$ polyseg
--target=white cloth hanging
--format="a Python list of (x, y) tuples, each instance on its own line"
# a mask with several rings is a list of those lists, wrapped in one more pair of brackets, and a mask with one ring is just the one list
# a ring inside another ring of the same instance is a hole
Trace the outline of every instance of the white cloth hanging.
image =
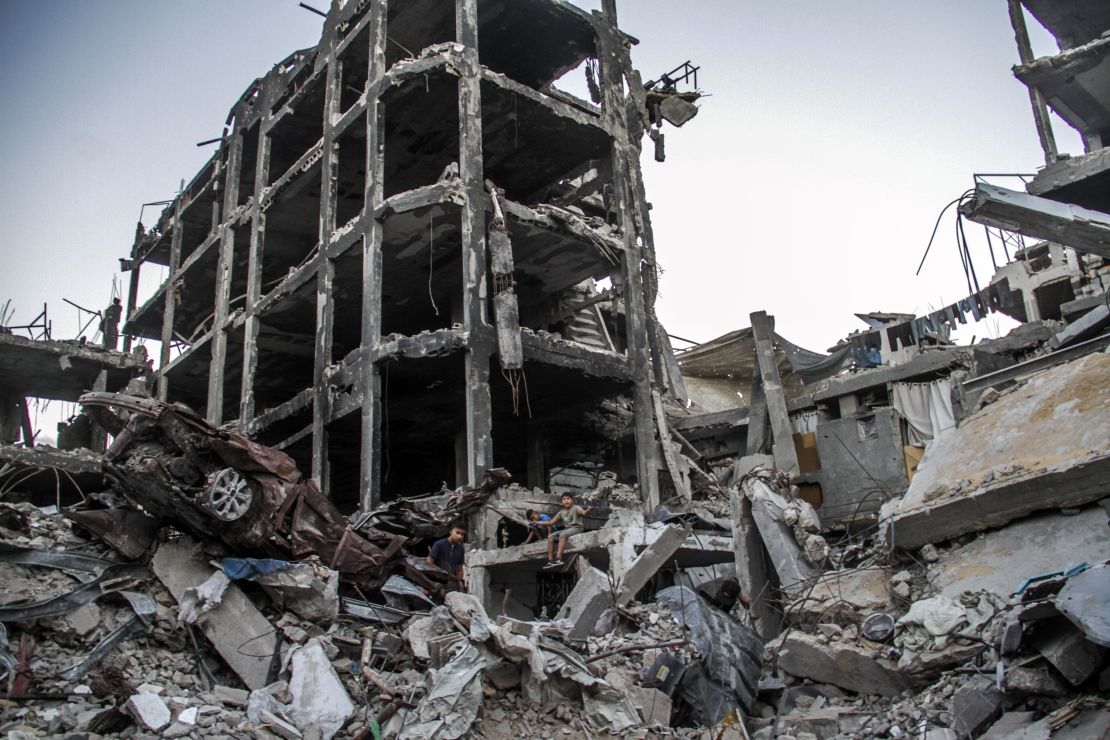
[(892, 383), (892, 405), (906, 420), (909, 428), (908, 441), (912, 445), (922, 446), (956, 427), (951, 398), (951, 382), (947, 379), (942, 379), (929, 383)]
[(793, 430), (796, 433), (803, 434), (811, 432), (816, 432), (818, 416), (816, 411), (802, 411), (791, 415), (790, 419)]

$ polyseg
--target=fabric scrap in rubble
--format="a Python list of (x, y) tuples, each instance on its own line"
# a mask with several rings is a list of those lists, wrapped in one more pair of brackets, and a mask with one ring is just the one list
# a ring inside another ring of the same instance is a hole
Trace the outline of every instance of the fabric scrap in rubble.
[(399, 740), (454, 740), (464, 735), (472, 726), (482, 702), (481, 671), (486, 661), (474, 646), (468, 644), (437, 672), (435, 685), (414, 711), (399, 734)]
[(685, 586), (672, 586), (657, 592), (656, 600), (669, 609), (676, 619), (690, 630), (692, 640), (699, 653), (707, 682), (722, 690), (695, 706), (695, 711), (700, 714), (703, 724), (716, 725), (738, 704), (747, 710), (752, 707), (758, 690), (758, 683), (762, 668), (762, 643), (754, 633), (726, 614), (709, 605), (696, 591)]
[(972, 633), (987, 623), (1004, 605), (996, 595), (984, 591), (979, 593), (965, 592), (956, 600), (938, 596), (914, 602), (906, 613), (895, 623), (899, 632), (895, 639), (896, 645), (916, 651), (943, 649), (947, 646), (951, 636), (960, 632)]
[(187, 589), (180, 604), (178, 616), (180, 621), (185, 624), (195, 624), (199, 618), (219, 605), (229, 584), (230, 580), (223, 571), (217, 570), (205, 581), (197, 586)]

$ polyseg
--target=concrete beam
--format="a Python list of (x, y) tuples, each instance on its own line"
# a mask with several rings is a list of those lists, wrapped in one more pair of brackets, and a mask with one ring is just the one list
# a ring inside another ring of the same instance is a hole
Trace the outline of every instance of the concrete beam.
[(800, 471), (793, 440), (793, 432), (774, 350), (774, 328), (773, 317), (769, 317), (766, 312), (760, 311), (750, 315), (751, 322), (761, 383), (766, 402), (773, 439), (773, 452), (777, 467), (792, 477)]
[(666, 563), (685, 542), (691, 531), (691, 527), (681, 527), (677, 525), (670, 525), (646, 548), (638, 556), (625, 573), (613, 573), (620, 583), (616, 594), (617, 604), (622, 606), (632, 601), (635, 596)]
[(741, 489), (751, 502), (751, 512), (755, 525), (775, 567), (782, 587), (785, 591), (795, 590), (818, 574), (817, 570), (806, 561), (790, 527), (781, 519), (780, 508), (774, 500), (779, 497), (766, 483), (754, 478), (750, 478), (741, 485)]
[(764, 640), (770, 639), (781, 631), (781, 611), (772, 607), (773, 594), (770, 585), (770, 578), (764, 554), (764, 547), (753, 517), (751, 503), (740, 491), (732, 491), (730, 495), (731, 518), (733, 526), (733, 542), (737, 579), (741, 587), (741, 592), (751, 600), (750, 612), (753, 617), (757, 631)]
[(1110, 215), (1089, 209), (983, 183), (978, 183), (973, 199), (960, 207), (960, 213), (973, 221), (1035, 238), (1058, 242), (1077, 250), (1110, 258)]

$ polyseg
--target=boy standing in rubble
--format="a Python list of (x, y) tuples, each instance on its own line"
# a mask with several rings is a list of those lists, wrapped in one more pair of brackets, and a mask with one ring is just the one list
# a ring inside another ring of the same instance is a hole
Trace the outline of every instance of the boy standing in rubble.
[[(551, 528), (561, 523), (565, 528), (549, 537), (547, 553), (548, 562), (545, 567), (557, 567), (563, 564), (562, 557), (569, 537), (583, 532), (584, 517), (590, 512), (592, 507), (584, 507), (575, 505), (572, 495), (566, 494), (562, 497), (563, 509), (557, 513), (547, 522), (536, 522), (541, 526)], [(555, 539), (558, 539), (558, 548), (557, 555), (554, 555)]]
[(464, 576), (464, 561), (465, 553), (463, 543), (465, 536), (465, 529), (460, 526), (452, 526), (448, 537), (439, 540), (434, 543), (427, 558), (427, 562), (444, 570), (449, 575), (445, 591), (466, 591)]

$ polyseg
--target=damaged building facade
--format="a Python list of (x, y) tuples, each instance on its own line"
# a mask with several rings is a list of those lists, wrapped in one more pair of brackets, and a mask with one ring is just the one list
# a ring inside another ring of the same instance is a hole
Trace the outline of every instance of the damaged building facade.
[[(663, 160), (663, 123), (681, 127), (697, 113), (696, 68), (687, 63), (650, 82), (634, 70), (613, 0), (592, 14), (560, 0), (334, 1), (318, 46), (294, 53), (249, 87), (232, 109), (217, 152), (150, 228), (135, 231), (122, 354), (0, 336), (0, 367), (18, 395), (45, 396), (56, 363), (67, 381), (58, 398), (80, 398), (99, 442), (80, 454), (98, 476), (56, 513), (34, 495), (0, 501), (0, 663), (2, 730), (14, 737), (80, 732), (110, 735), (408, 738), (665, 736), (730, 738), (1082, 738), (1110, 736), (1110, 537), (1110, 343), (1102, 169), (1108, 15), (1099, 2), (1010, 1), (1021, 65), (1048, 163), (1021, 194), (982, 182), (959, 203), (962, 216), (991, 226), (1004, 256), (989, 282), (968, 277), (969, 295), (929, 314), (857, 313), (864, 326), (822, 354), (795, 346), (766, 311), (751, 313), (750, 326), (675, 353), (655, 316), (654, 242), (639, 162), (645, 133)], [(956, 329), (997, 312), (1021, 322), (1008, 336), (961, 347), (951, 340)], [(1046, 105), (1083, 132), (1088, 154), (1066, 159), (1054, 152)], [(1024, 24), (1031, 15), (1061, 40), (1060, 57), (1032, 59)], [(161, 265), (170, 277), (140, 304), (139, 271)], [(20, 386), (16, 352), (55, 352)], [(148, 374), (135, 338), (161, 341), (160, 363)], [(0, 455), (62, 455), (33, 445), (33, 430)], [(566, 536), (537, 522), (581, 505)], [(559, 90), (561, 76), (585, 75), (590, 101)], [(462, 583), (435, 552), (462, 546)]]
[[(528, 2), (344, 3), (329, 14), (319, 46), (295, 53), (249, 87), (229, 114), (227, 132), (218, 150), (149, 232), (138, 234), (131, 257), (133, 289), (144, 265), (165, 265), (171, 275), (142, 306), (132, 290), (124, 332), (162, 341), (157, 395), (201, 410), (212, 424), (232, 422), (255, 439), (288, 452), (346, 510), (446, 487), (478, 483), (487, 468), (502, 465), (544, 487), (549, 470), (575, 462), (573, 455), (600, 457), (656, 499), (650, 388), (663, 371), (651, 363), (667, 345), (654, 317), (654, 247), (639, 166), (640, 141), (648, 118), (645, 87), (628, 61), (629, 38), (615, 28), (614, 14), (588, 14), (566, 3)], [(601, 437), (582, 421), (582, 409), (620, 393), (632, 401), (635, 434), (623, 444)], [(580, 100), (555, 88), (559, 76), (574, 69), (588, 69), (596, 102)]]

